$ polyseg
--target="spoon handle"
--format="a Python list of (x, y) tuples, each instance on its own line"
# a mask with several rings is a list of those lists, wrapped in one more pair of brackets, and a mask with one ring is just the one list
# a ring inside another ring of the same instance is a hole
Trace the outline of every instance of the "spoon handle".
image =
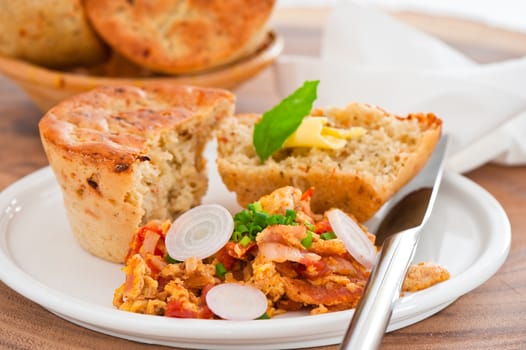
[(404, 278), (415, 251), (418, 238), (419, 226), (387, 237), (383, 245), (376, 264), (372, 271), (361, 300), (354, 313), (353, 317), (340, 346), (340, 350), (361, 349), (359, 350), (378, 349), (390, 319), (394, 304), (398, 298)]

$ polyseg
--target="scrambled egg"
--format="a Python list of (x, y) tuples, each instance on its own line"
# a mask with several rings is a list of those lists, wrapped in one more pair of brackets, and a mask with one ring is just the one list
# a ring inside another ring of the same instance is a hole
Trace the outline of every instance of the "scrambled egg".
[[(267, 313), (269, 317), (292, 310), (309, 310), (312, 315), (356, 307), (370, 274), (369, 270), (356, 261), (347, 251), (342, 241), (335, 237), (327, 238), (323, 234), (332, 230), (326, 217), (313, 214), (310, 208), (311, 190), (304, 193), (294, 187), (284, 187), (260, 199), (259, 204), (265, 213), (279, 215), (292, 211), (296, 213), (293, 225), (277, 224), (268, 225), (256, 236), (255, 240), (246, 245), (233, 241), (228, 242), (218, 253), (204, 260), (190, 258), (183, 262), (169, 261), (163, 241), (170, 224), (163, 222), (152, 221), (138, 231), (130, 244), (130, 251), (123, 271), (126, 275), (124, 283), (115, 290), (113, 304), (119, 309), (130, 312), (184, 318), (217, 318), (208, 308), (205, 297), (208, 290), (215, 285), (226, 282), (234, 282), (251, 285), (259, 289), (266, 295), (268, 302)], [(449, 278), (449, 272), (442, 267), (427, 262), (411, 266), (403, 286), (403, 291), (415, 291), (426, 288)], [(366, 236), (374, 243), (374, 236), (363, 228)], [(227, 273), (219, 273), (217, 267), (220, 263)]]

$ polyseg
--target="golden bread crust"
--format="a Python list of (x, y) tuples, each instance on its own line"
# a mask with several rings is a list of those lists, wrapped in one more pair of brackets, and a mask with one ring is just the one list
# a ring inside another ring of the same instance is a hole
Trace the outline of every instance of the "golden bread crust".
[(19, 0), (15, 1), (7, 0), (0, 0), (0, 54), (25, 60), (36, 64), (57, 68), (78, 65), (88, 65), (102, 62), (107, 56), (107, 47), (99, 38), (87, 20), (81, 0), (60, 1), (56, 0), (43, 0), (37, 1)]
[(50, 164), (61, 187), (68, 216), (73, 231), (82, 247), (93, 254), (114, 262), (122, 262), (127, 252), (130, 239), (140, 226), (152, 219), (172, 219), (180, 213), (199, 203), (207, 188), (207, 178), (203, 150), (219, 120), (233, 113), (234, 96), (226, 90), (160, 85), (152, 88), (122, 87), (102, 87), (69, 99), (49, 110), (39, 123), (41, 139)]
[(259, 115), (241, 115), (223, 120), (218, 133), (218, 170), (227, 188), (236, 193), (239, 204), (245, 206), (279, 187), (290, 185), (306, 190), (311, 187), (315, 188), (312, 204), (314, 211), (320, 213), (331, 208), (336, 207), (353, 214), (361, 222), (368, 220), (394, 193), (404, 185), (424, 166), (440, 137), (441, 131), (441, 120), (433, 114), (413, 114), (403, 117), (390, 114), (379, 108), (363, 104), (354, 103), (344, 108), (321, 109), (314, 112), (318, 115), (326, 115), (338, 127), (362, 126), (366, 129), (365, 135), (357, 139), (348, 141), (346, 146), (341, 150), (329, 150), (301, 148), (280, 150), (264, 163), (259, 162), (252, 144), (253, 125), (260, 119)]
[(201, 88), (186, 86), (159, 85), (153, 88), (123, 87), (102, 87), (87, 93), (78, 95), (60, 104), (49, 110), (39, 124), (40, 131), (47, 143), (52, 143), (69, 153), (82, 155), (84, 159), (90, 158), (90, 161), (110, 168), (117, 172), (130, 170), (131, 164), (146, 154), (149, 134), (173, 129), (193, 116), (208, 112), (215, 107), (214, 102), (223, 99), (229, 101), (233, 106), (234, 96), (225, 90)]
[(144, 0), (127, 1), (123, 0), (108, 1), (102, 0), (85, 0), (85, 7), (89, 17), (99, 33), (114, 49), (133, 61), (156, 71), (167, 73), (187, 73), (205, 70), (231, 62), (255, 50), (265, 37), (265, 27), (274, 5), (275, 0), (192, 0), (174, 1), (162, 0), (153, 2)]

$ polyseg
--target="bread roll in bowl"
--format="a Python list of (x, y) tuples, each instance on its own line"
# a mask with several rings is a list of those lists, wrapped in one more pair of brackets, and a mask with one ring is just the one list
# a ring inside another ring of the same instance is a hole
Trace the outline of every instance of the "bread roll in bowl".
[(47, 67), (60, 68), (81, 65), (89, 65), (99, 63), (106, 59), (108, 52), (107, 46), (102, 42), (89, 23), (82, 4), (82, 0), (41, 0), (37, 1), (21, 0), (0, 0), (0, 55), (16, 58)]
[(124, 0), (85, 0), (85, 7), (89, 17), (98, 32), (113, 49), (135, 62), (154, 71), (171, 74), (183, 74), (204, 71), (232, 62), (256, 50), (265, 39), (267, 30), (266, 25), (272, 11), (275, 0), (189, 0), (176, 1), (162, 0), (157, 1), (139, 0), (130, 1)]

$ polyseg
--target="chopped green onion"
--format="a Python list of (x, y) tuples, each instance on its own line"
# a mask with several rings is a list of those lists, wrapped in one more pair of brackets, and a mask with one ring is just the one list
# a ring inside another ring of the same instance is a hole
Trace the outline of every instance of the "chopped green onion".
[(234, 229), (230, 239), (235, 242), (242, 243), (245, 245), (256, 239), (257, 234), (266, 228), (267, 226), (280, 224), (283, 225), (296, 225), (295, 218), (296, 220), (296, 211), (292, 210), (287, 210), (285, 215), (274, 214), (270, 215), (263, 210), (260, 202), (255, 202), (248, 205), (247, 208), (239, 212), (234, 215)]
[(262, 207), (260, 202), (256, 202), (249, 204), (247, 207), (249, 211), (254, 212), (262, 211)]
[(171, 264), (179, 263), (183, 262), (172, 258), (169, 254), (166, 254), (165, 260), (167, 260), (165, 261)]
[(215, 265), (216, 275), (221, 278), (225, 278), (224, 277), (227, 272), (227, 269), (225, 267), (222, 263), (219, 263)]
[(306, 248), (310, 248), (312, 244), (313, 237), (312, 236), (312, 231), (308, 230), (305, 232), (307, 233), (306, 237), (301, 240), (301, 244)]
[(331, 231), (323, 233), (320, 236), (320, 238), (324, 240), (328, 240), (335, 239), (336, 237), (335, 233)]
[(254, 223), (249, 227), (249, 229), (248, 231), (251, 236), (255, 237), (257, 234), (257, 233), (261, 232), (266, 225), (260, 226), (262, 225), (258, 225)]
[(249, 236), (244, 236), (239, 242), (239, 244), (243, 246), (247, 246), (252, 240)]
[(266, 311), (265, 313), (264, 313), (259, 317), (256, 319), (261, 320), (266, 319), (270, 319), (270, 318), (267, 313)]
[(312, 224), (308, 223), (303, 224), (306, 226), (308, 230), (313, 231), (313, 232), (316, 231), (316, 226)]
[(242, 210), (235, 215), (234, 219), (239, 222), (243, 223), (247, 223), (252, 219), (248, 210)]
[(264, 212), (256, 211), (254, 214), (254, 223), (260, 226), (263, 226), (267, 224), (269, 216), (268, 214)]
[(235, 230), (237, 231), (234, 231), (231, 237), (231, 240), (235, 241), (233, 242), (238, 242), (242, 239), (243, 235), (243, 233), (239, 231)]
[(248, 227), (244, 224), (243, 223), (239, 224), (236, 228), (236, 231), (242, 232), (246, 232), (248, 231)]
[(268, 219), (268, 224), (271, 225), (281, 224), (285, 221), (282, 218), (282, 216), (276, 215), (271, 215)]

